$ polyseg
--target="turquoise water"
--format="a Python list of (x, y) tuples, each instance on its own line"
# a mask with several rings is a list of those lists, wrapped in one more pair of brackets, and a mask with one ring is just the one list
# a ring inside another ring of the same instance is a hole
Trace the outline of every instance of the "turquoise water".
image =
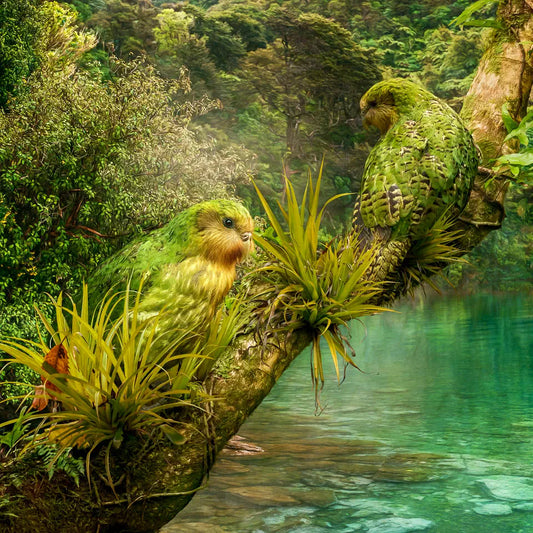
[(325, 533), (330, 532), (396, 533), (419, 531), (446, 533), (520, 533), (533, 532), (533, 300), (528, 296), (486, 295), (456, 298), (448, 297), (406, 303), (396, 308), (402, 313), (389, 313), (365, 319), (365, 326), (353, 322), (352, 338), (361, 372), (350, 369), (344, 383), (337, 385), (331, 364), (329, 379), (320, 399), (325, 410), (315, 417), (313, 392), (310, 384), (308, 352), (300, 355), (270, 394), (239, 432), (245, 443), (261, 447), (265, 452), (243, 456), (227, 450), (221, 454), (210, 478), (208, 488), (197, 495), (187, 509), (162, 531)]

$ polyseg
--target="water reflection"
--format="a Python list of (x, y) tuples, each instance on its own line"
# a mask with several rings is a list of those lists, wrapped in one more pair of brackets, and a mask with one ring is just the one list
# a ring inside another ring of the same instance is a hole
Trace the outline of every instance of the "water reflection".
[(314, 416), (314, 398), (309, 375), (308, 354), (301, 355), (242, 429), (239, 434), (266, 449), (264, 454), (249, 456), (222, 455), (211, 476), (208, 489), (197, 496), (179, 518), (164, 529), (165, 533), (187, 531), (274, 532), (360, 531), (374, 533), (429, 530), (441, 533), (530, 532), (533, 526), (533, 412), (533, 307), (531, 299), (523, 296), (486, 296), (424, 300), (400, 306), (401, 314), (389, 313), (366, 320), (368, 332), (354, 322), (352, 336), (362, 372), (351, 371), (340, 388), (335, 382), (333, 368), (321, 400), (327, 407), (320, 417)]

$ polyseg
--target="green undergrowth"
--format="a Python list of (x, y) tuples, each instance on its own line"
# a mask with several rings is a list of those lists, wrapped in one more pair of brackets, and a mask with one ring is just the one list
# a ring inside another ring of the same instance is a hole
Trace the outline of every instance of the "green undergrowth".
[[(142, 283), (139, 291), (109, 292), (94, 309), (90, 308), (89, 287), (84, 285), (81, 303), (65, 302), (62, 296), (51, 300), (55, 313), (54, 321), (37, 310), (42, 323), (38, 342), (15, 338), (1, 340), (0, 349), (8, 355), (4, 362), (21, 364), (41, 376), (41, 384), (33, 386), (29, 396), (36, 411), (22, 412), (18, 420), (3, 422), (0, 426), (9, 431), (0, 437), (3, 449), (21, 456), (30, 453), (44, 454), (43, 459), (52, 473), (63, 464), (69, 465), (68, 458), (72, 449), (82, 457), (89, 480), (93, 454), (102, 457), (108, 484), (114, 491), (111, 473), (111, 451), (122, 447), (124, 442), (132, 437), (166, 436), (174, 445), (183, 444), (186, 425), (180, 419), (179, 410), (190, 408), (199, 409), (209, 396), (203, 392), (202, 382), (243, 323), (240, 299), (235, 299), (230, 305), (221, 307), (191, 354), (175, 353), (172, 343), (162, 352), (152, 350), (159, 336), (174, 334), (159, 328), (166, 310), (142, 321), (138, 311), (142, 296)], [(174, 331), (176, 344), (191, 331)], [(49, 338), (53, 347), (50, 351)]]

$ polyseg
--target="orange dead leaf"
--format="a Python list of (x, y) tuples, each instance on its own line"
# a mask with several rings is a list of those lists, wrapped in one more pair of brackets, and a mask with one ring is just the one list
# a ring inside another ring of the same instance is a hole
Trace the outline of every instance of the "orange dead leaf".
[(37, 409), (39, 411), (43, 410), (48, 404), (49, 398), (47, 394), (46, 395), (45, 385), (42, 385), (35, 388), (35, 395), (32, 403), (31, 408)]
[(66, 350), (64, 346), (60, 343), (52, 348), (45, 356), (44, 361), (53, 367), (57, 372), (62, 373), (68, 374), (68, 355)]
[[(45, 356), (42, 368), (48, 372), (53, 369), (58, 373), (69, 374), (69, 364), (67, 351), (61, 343), (52, 348)], [(49, 391), (59, 391), (58, 387), (49, 381), (43, 376), (41, 376), (42, 385), (37, 387), (36, 387), (33, 401), (31, 407), (41, 411), (47, 406), (50, 400), (55, 398)]]
[[(61, 343), (52, 348), (46, 355), (43, 361), (55, 369), (57, 373), (69, 374), (68, 356), (67, 351)], [(53, 384), (47, 381), (43, 376), (42, 379), (45, 389), (59, 391), (59, 389)], [(44, 363), (42, 369), (46, 369)]]

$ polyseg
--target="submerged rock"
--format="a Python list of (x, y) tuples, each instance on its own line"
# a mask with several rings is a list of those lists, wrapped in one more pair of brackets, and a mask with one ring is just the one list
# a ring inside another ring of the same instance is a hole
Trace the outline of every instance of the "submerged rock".
[(484, 485), (492, 497), (503, 500), (520, 501), (533, 501), (533, 479), (526, 477), (500, 475), (489, 478), (479, 479), (478, 482)]
[(501, 473), (503, 474), (508, 466), (505, 462), (498, 462), (490, 460), (468, 457), (464, 458), (465, 464), (465, 471), (468, 475), (477, 476), (481, 476), (489, 474), (497, 474)]
[(512, 513), (512, 509), (510, 505), (506, 503), (500, 503), (493, 502), (489, 503), (483, 503), (479, 504), (473, 509), (475, 513), (482, 515), (497, 516), (502, 516), (507, 515)]
[(274, 512), (270, 509), (264, 511), (263, 520), (264, 524), (268, 525), (272, 531), (277, 526), (290, 524), (290, 519), (294, 519), (299, 520), (303, 517), (311, 517), (316, 509), (310, 507), (296, 506), (294, 507), (285, 507)]
[(211, 533), (229, 533), (230, 530), (208, 522), (176, 522), (175, 525), (172, 521), (164, 527), (161, 531), (163, 533), (179, 533), (185, 531), (192, 533), (204, 533), (208, 531)]
[(219, 459), (216, 466), (217, 470), (222, 471), (225, 475), (230, 474), (241, 474), (250, 472), (250, 468), (245, 465), (235, 461), (231, 461), (226, 459)]
[(247, 486), (245, 487), (233, 487), (226, 489), (226, 491), (240, 497), (244, 498), (252, 503), (256, 505), (261, 505), (270, 506), (274, 504), (281, 505), (294, 504), (299, 502), (292, 496), (292, 492), (282, 487), (274, 486), (270, 487), (260, 486)]
[(331, 504), (336, 501), (335, 491), (327, 488), (314, 488), (311, 490), (304, 489), (304, 490), (299, 489), (294, 491), (293, 495), (301, 502), (308, 505), (312, 505), (318, 507), (325, 507)]
[(513, 510), (522, 511), (533, 511), (533, 501), (525, 501), (527, 502), (523, 502), (517, 503), (512, 505)]
[(235, 455), (239, 456), (246, 455), (254, 455), (264, 453), (264, 449), (252, 443), (248, 442), (245, 438), (238, 435), (234, 435), (228, 442), (223, 450), (224, 453), (230, 455)]
[(528, 428), (526, 429), (533, 428), (533, 420), (522, 420), (524, 421), (515, 422), (511, 424), (513, 427), (524, 428)]
[(443, 456), (427, 453), (397, 453), (390, 456), (386, 457), (383, 463), (374, 474), (373, 478), (376, 480), (395, 482), (422, 482), (444, 478), (447, 474), (441, 463)]
[(347, 488), (349, 482), (356, 486), (358, 485), (363, 486), (372, 482), (366, 478), (354, 477), (349, 478), (345, 475), (335, 473), (324, 470), (318, 470), (314, 471), (310, 470), (302, 473), (301, 479), (304, 484), (311, 487), (315, 487), (317, 486), (325, 488), (339, 489), (342, 490)]
[(339, 499), (338, 504), (343, 507), (352, 509), (351, 517), (366, 517), (370, 516), (392, 514), (400, 510), (396, 507), (393, 507), (382, 501), (375, 499), (353, 498), (348, 498), (346, 499)]
[(287, 533), (329, 533), (332, 531), (328, 528), (326, 528), (318, 526), (301, 526), (303, 527), (298, 527), (294, 529), (290, 529)]
[(392, 517), (388, 518), (368, 521), (366, 525), (368, 528), (367, 533), (407, 533), (415, 531), (423, 531), (428, 529), (434, 525), (432, 521), (420, 518), (406, 518)]

